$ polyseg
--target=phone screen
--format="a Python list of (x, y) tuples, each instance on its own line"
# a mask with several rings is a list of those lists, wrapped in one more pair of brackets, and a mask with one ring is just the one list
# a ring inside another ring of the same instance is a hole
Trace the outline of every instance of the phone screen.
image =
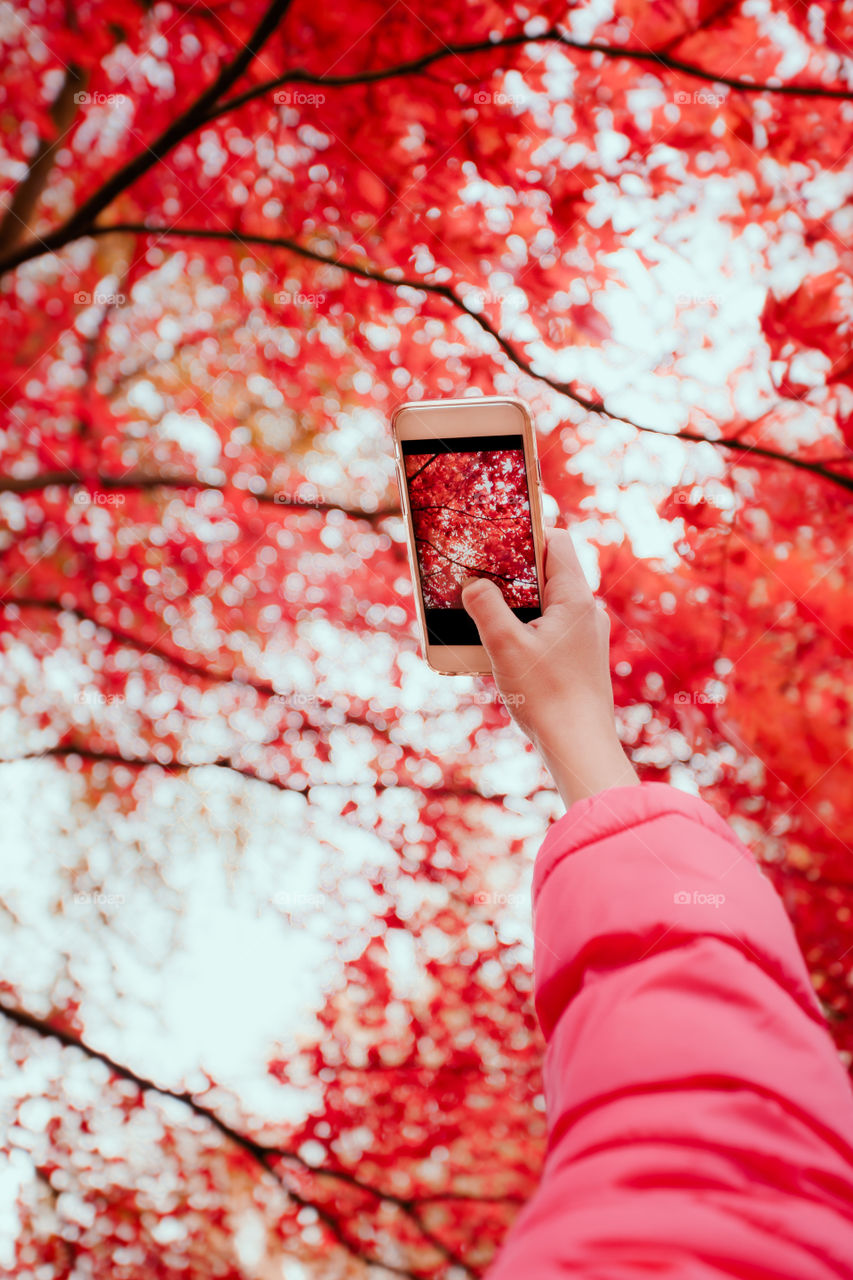
[(477, 627), (462, 605), (460, 588), (468, 577), (486, 576), (497, 583), (515, 615), (525, 622), (542, 615), (537, 578), (530, 501), (525, 464), (523, 435), (517, 434), (400, 441), (408, 502), (412, 518), (418, 571), (423, 596), (428, 643), (442, 645), (480, 645)]

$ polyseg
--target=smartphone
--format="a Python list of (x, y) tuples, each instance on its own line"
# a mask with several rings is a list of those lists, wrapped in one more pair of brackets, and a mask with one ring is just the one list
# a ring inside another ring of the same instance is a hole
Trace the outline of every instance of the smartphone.
[(440, 674), (491, 674), (491, 667), (474, 622), (461, 604), (461, 587), (467, 578), (485, 576), (496, 582), (517, 618), (525, 622), (541, 616), (544, 581), (544, 534), (539, 463), (531, 414), (523, 400), (499, 397), (414, 401), (396, 408), (391, 425), (424, 660)]

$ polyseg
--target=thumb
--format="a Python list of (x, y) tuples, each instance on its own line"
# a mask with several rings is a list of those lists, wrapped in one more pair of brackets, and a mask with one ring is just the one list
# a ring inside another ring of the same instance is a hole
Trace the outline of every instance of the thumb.
[(463, 606), (474, 621), (479, 633), (480, 639), (490, 656), (524, 639), (525, 635), (524, 625), (516, 616), (506, 602), (499, 587), (487, 578), (469, 578), (463, 585), (461, 594)]

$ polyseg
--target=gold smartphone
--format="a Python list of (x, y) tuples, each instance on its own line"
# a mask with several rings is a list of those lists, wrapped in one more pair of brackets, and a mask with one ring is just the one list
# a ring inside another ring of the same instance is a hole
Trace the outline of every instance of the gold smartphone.
[(496, 582), (517, 618), (526, 622), (541, 615), (544, 580), (544, 531), (542, 515), (541, 482), (533, 424), (528, 406), (520, 399), (500, 397), (415, 401), (396, 408), (391, 423), (423, 654), (428, 665), (440, 674), (491, 674), (491, 667), (474, 623), (461, 602), (461, 587), (467, 578), (485, 576)]

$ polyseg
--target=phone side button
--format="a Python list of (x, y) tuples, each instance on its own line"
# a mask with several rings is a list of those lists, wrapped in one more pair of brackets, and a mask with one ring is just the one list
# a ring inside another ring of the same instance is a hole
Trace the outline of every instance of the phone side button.
[(538, 479), (540, 486), (542, 483), (542, 479), (540, 463), (538, 456), (536, 459), (536, 467)]

